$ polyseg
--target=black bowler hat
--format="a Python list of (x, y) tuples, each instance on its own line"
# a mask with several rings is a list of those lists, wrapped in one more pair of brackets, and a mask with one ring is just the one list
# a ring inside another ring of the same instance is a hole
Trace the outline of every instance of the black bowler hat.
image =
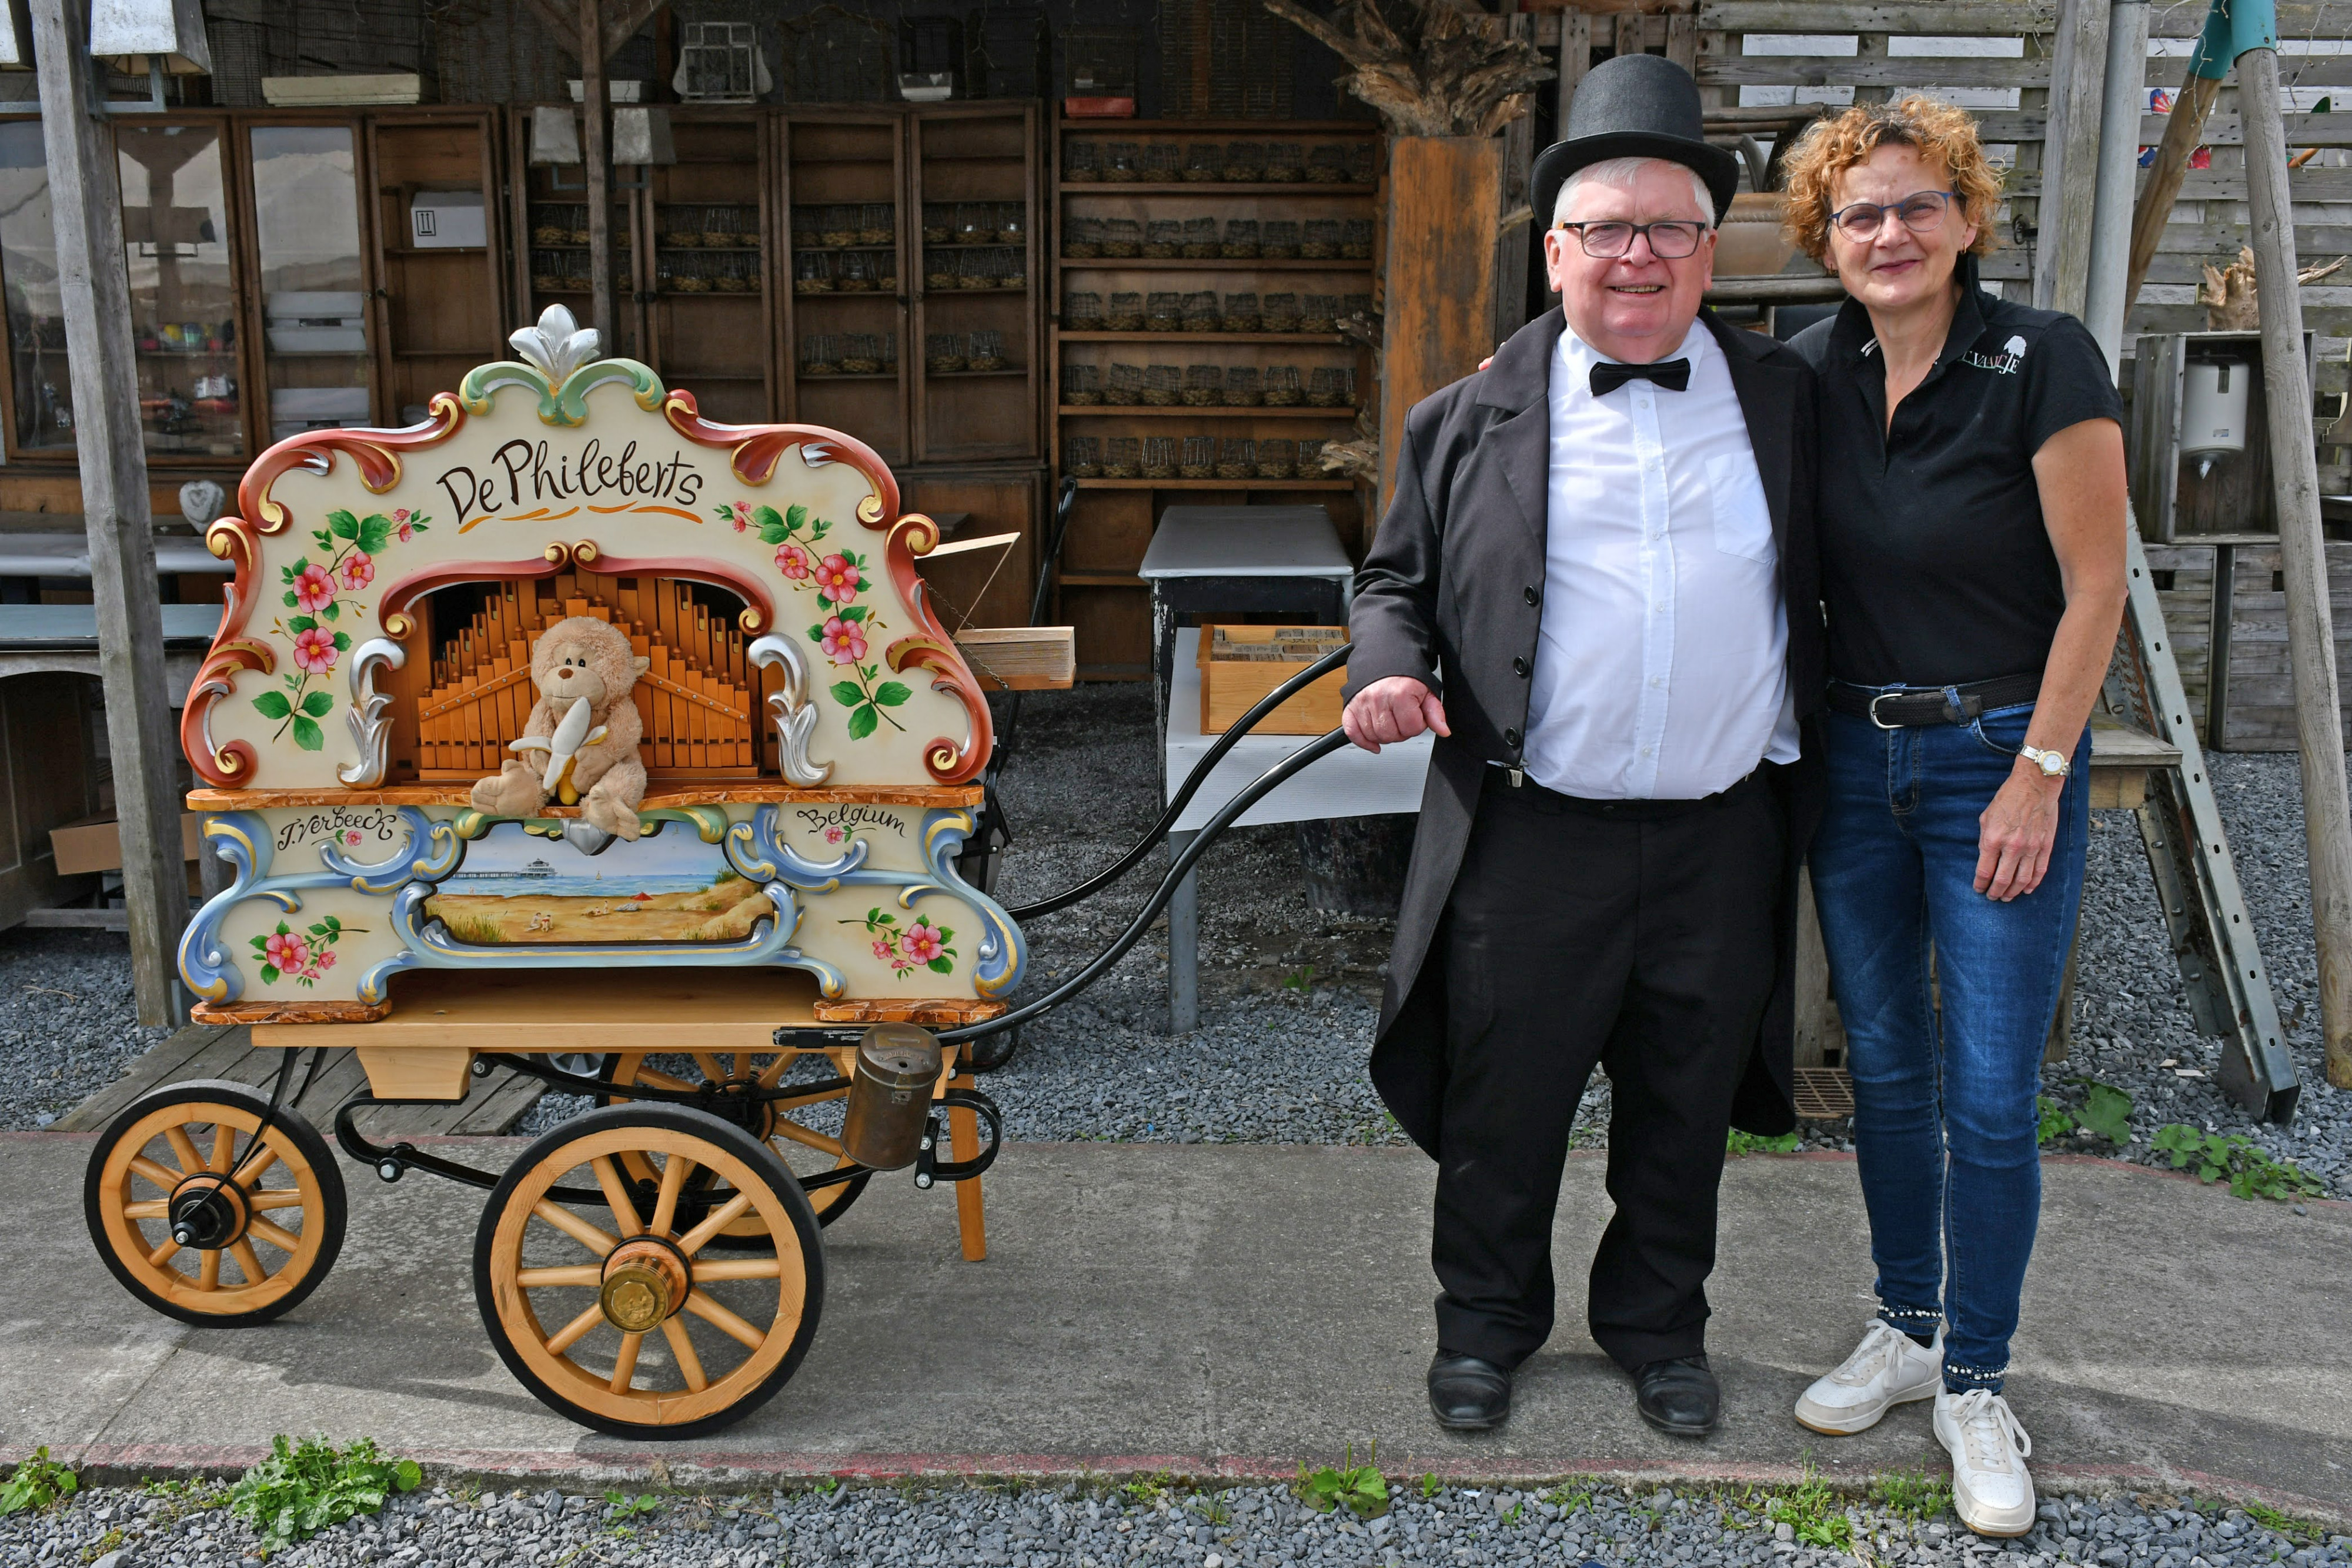
[(1657, 158), (1684, 164), (1698, 173), (1713, 197), (1717, 225), (1726, 218), (1738, 183), (1739, 162), (1731, 150), (1708, 144), (1704, 138), (1703, 110), (1696, 84), (1687, 70), (1663, 57), (1633, 53), (1613, 57), (1594, 68), (1576, 87), (1564, 139), (1545, 149), (1534, 162), (1530, 186), (1538, 228), (1548, 227), (1559, 191), (1571, 173), (1600, 162), (1626, 157)]

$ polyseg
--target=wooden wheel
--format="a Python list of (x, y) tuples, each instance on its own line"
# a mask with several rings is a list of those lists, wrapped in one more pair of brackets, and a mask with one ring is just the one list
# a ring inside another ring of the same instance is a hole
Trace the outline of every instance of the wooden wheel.
[(158, 1312), (200, 1325), (245, 1326), (269, 1322), (300, 1302), (324, 1278), (340, 1252), (348, 1212), (344, 1186), (326, 1144), (307, 1120), (285, 1108), (257, 1146), (253, 1138), (268, 1110), (268, 1099), (243, 1083), (216, 1080), (183, 1082), (149, 1092), (122, 1111), (100, 1137), (86, 1169), (85, 1220), (102, 1260), (128, 1291)]
[[(856, 1164), (842, 1151), (836, 1137), (811, 1127), (799, 1119), (810, 1107), (845, 1101), (845, 1087), (783, 1102), (755, 1103), (742, 1093), (752, 1086), (773, 1089), (797, 1059), (793, 1054), (696, 1052), (684, 1059), (693, 1063), (690, 1073), (672, 1071), (649, 1064), (656, 1053), (631, 1052), (607, 1055), (599, 1076), (616, 1088), (612, 1099), (626, 1099), (620, 1091), (632, 1084), (688, 1093), (714, 1086), (721, 1092), (715, 1113), (764, 1138), (798, 1179)], [(804, 1194), (821, 1226), (829, 1226), (845, 1212), (864, 1190), (873, 1173), (864, 1172), (845, 1181), (809, 1190)], [(731, 1225), (713, 1243), (723, 1248), (758, 1239), (764, 1231), (757, 1218), (748, 1216)], [(649, 1212), (645, 1200), (650, 1190), (651, 1169), (632, 1166), (627, 1172), (639, 1198), (640, 1219)], [(740, 1106), (741, 1115), (729, 1115), (730, 1099)]]
[[(820, 1230), (797, 1182), (766, 1145), (744, 1130), (698, 1110), (662, 1105), (619, 1105), (591, 1111), (541, 1135), (509, 1168), (489, 1197), (478, 1229), (474, 1263), (478, 1301), (490, 1339), (515, 1376), (551, 1407), (600, 1432), (644, 1437), (688, 1437), (733, 1423), (770, 1397), (795, 1371), (816, 1331), (824, 1285)], [(723, 1256), (705, 1255), (715, 1237), (743, 1217), (761, 1222), (761, 1237)], [(634, 1164), (652, 1171), (656, 1187), (651, 1214), (640, 1218), (625, 1169)], [(698, 1197), (697, 1173), (719, 1178)]]

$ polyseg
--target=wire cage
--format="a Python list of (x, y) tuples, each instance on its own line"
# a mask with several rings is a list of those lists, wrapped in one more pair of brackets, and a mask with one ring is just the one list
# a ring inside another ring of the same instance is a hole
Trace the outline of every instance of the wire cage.
[(1187, 479), (1205, 479), (1213, 476), (1215, 455), (1215, 442), (1213, 436), (1184, 436), (1179, 462), (1179, 476)]
[(697, 251), (674, 252), (660, 251), (656, 256), (656, 287), (661, 293), (691, 294), (712, 292), (705, 258)]
[(1134, 183), (1141, 178), (1141, 154), (1139, 143), (1129, 141), (1114, 141), (1107, 144), (1102, 150), (1101, 178), (1108, 183)]
[(1011, 246), (1025, 246), (1028, 231), (1024, 209), (1020, 203), (999, 203), (992, 205), (994, 223), (994, 236), (998, 244)]
[(1343, 322), (1354, 318), (1368, 323), (1373, 319), (1373, 305), (1371, 296), (1368, 293), (1342, 295), (1338, 318)]
[(845, 375), (879, 375), (885, 371), (887, 343), (887, 362), (895, 365), (895, 335), (858, 333), (846, 335), (840, 364), (841, 372)]
[(1062, 367), (1061, 386), (1061, 403), (1068, 407), (1098, 407), (1104, 401), (1099, 367), (1092, 364), (1066, 363)]
[(1042, 5), (992, 2), (968, 11), (963, 30), (966, 43), (965, 86), (969, 97), (991, 99), (1031, 99), (1046, 97), (1052, 78), (1052, 34)]
[(1007, 253), (992, 248), (965, 249), (958, 258), (957, 287), (967, 291), (997, 288), (1005, 276), (1009, 261)]
[(1263, 392), (1259, 369), (1249, 366), (1232, 366), (1224, 372), (1222, 401), (1226, 406), (1251, 407), (1263, 405)]
[(1189, 144), (1184, 150), (1181, 179), (1190, 183), (1206, 183), (1220, 181), (1226, 153), (1222, 143), (1203, 142)]
[(1303, 332), (1324, 334), (1336, 332), (1339, 304), (1339, 296), (1309, 293), (1304, 296), (1297, 329)]
[(1218, 222), (1213, 216), (1200, 216), (1183, 220), (1181, 251), (1185, 258), (1206, 259), (1217, 257), (1220, 246)]
[(842, 356), (842, 340), (838, 334), (818, 334), (805, 337), (800, 340), (798, 357), (800, 373), (804, 376), (829, 376), (840, 373), (840, 360)]
[(712, 283), (715, 292), (744, 294), (758, 292), (759, 281), (755, 253), (740, 248), (712, 253), (709, 258), (712, 267)]
[(995, 258), (992, 265), (995, 287), (1001, 289), (1021, 289), (1026, 287), (1025, 254), (1023, 250), (1007, 248), (988, 253)]
[(583, 290), (587, 286), (584, 269), (588, 259), (584, 253), (552, 249), (534, 249), (530, 254), (530, 267), (532, 289), (541, 294)]
[(1173, 183), (1181, 181), (1180, 149), (1172, 143), (1147, 142), (1141, 145), (1139, 175), (1141, 182), (1151, 183)]
[(1295, 30), (1250, 0), (1162, 0), (1159, 7), (1162, 116), (1171, 119), (1290, 119)]
[(1181, 309), (1181, 329), (1189, 332), (1216, 331), (1222, 329), (1222, 319), (1217, 295), (1213, 291), (1193, 291), (1184, 294)]
[(1325, 143), (1312, 146), (1308, 154), (1305, 172), (1307, 182), (1319, 183), (1344, 183), (1349, 181), (1352, 172), (1352, 160), (1349, 150), (1345, 144)]
[(1176, 291), (1156, 290), (1150, 293), (1147, 298), (1144, 326), (1146, 331), (1174, 331), (1181, 329), (1183, 296)]
[(1183, 387), (1183, 372), (1176, 365), (1154, 363), (1145, 369), (1141, 402), (1152, 406), (1173, 406), (1181, 402)]
[(1101, 401), (1107, 405), (1132, 406), (1144, 403), (1144, 368), (1131, 363), (1115, 362), (1108, 367)]
[(1253, 141), (1234, 141), (1227, 144), (1221, 173), (1223, 180), (1229, 183), (1262, 183), (1265, 177), (1266, 150), (1265, 144)]
[(1131, 479), (1139, 476), (1140, 465), (1140, 439), (1131, 436), (1116, 436), (1107, 440), (1102, 473), (1105, 478)]
[(1176, 438), (1164, 436), (1151, 436), (1143, 438), (1141, 456), (1141, 476), (1148, 478), (1167, 478), (1175, 476), (1178, 464), (1178, 444)]
[(969, 369), (976, 372), (1003, 371), (1008, 367), (1004, 353), (1004, 336), (1001, 331), (976, 329), (970, 334), (969, 350)]
[(1256, 258), (1260, 254), (1260, 224), (1255, 219), (1228, 219), (1225, 223), (1220, 253), (1223, 257), (1236, 259)]
[(1084, 479), (1097, 477), (1101, 475), (1101, 441), (1097, 437), (1071, 435), (1064, 438), (1063, 470), (1066, 476)]
[(900, 16), (897, 23), (897, 64), (902, 94), (908, 85), (903, 78), (917, 78), (919, 89), (934, 84), (939, 78), (948, 78), (951, 91), (958, 75), (966, 68), (966, 46), (963, 22), (950, 16)]
[(1297, 443), (1297, 473), (1300, 477), (1316, 477), (1321, 473), (1321, 455), (1326, 443), (1322, 438), (1300, 438)]
[(1264, 295), (1261, 314), (1261, 329), (1269, 332), (1295, 332), (1299, 329), (1300, 309), (1298, 295), (1288, 292)]
[(1184, 405), (1197, 407), (1216, 406), (1222, 402), (1223, 371), (1220, 366), (1213, 364), (1195, 364), (1187, 367), (1181, 400)]
[(1105, 319), (1106, 329), (1116, 331), (1136, 331), (1144, 329), (1144, 297), (1140, 291), (1123, 291), (1111, 294)]
[(1372, 255), (1373, 225), (1370, 219), (1346, 219), (1343, 224), (1340, 254), (1344, 259), (1369, 259)]
[(1296, 471), (1297, 443), (1288, 438), (1268, 438), (1256, 441), (1255, 469), (1257, 476), (1264, 478), (1291, 478)]
[(786, 65), (786, 101), (803, 103), (880, 102), (893, 98), (894, 41), (887, 25), (829, 5), (779, 24), (782, 33)]
[(1267, 366), (1262, 372), (1263, 401), (1265, 406), (1297, 406), (1303, 402), (1299, 368), (1295, 365)]
[(920, 237), (925, 245), (944, 245), (951, 242), (953, 235), (953, 209), (950, 204), (931, 202), (922, 204), (919, 229)]
[(1335, 259), (1338, 256), (1344, 231), (1343, 222), (1336, 219), (1311, 219), (1304, 222), (1300, 257), (1307, 259)]
[(933, 291), (951, 291), (959, 287), (960, 251), (950, 246), (926, 246), (920, 263), (920, 271), (927, 289)]
[(1102, 330), (1103, 301), (1100, 294), (1089, 291), (1073, 291), (1065, 294), (1062, 311), (1063, 324), (1066, 329), (1083, 330)]
[(655, 224), (657, 244), (667, 248), (698, 248), (703, 245), (704, 209), (698, 206), (673, 204), (662, 204), (656, 205)]
[(1215, 477), (1229, 479), (1240, 479), (1255, 476), (1256, 463), (1256, 444), (1254, 439), (1244, 437), (1226, 437), (1220, 443), (1215, 467)]
[(1065, 183), (1097, 183), (1104, 178), (1100, 149), (1094, 139), (1089, 137), (1066, 138), (1063, 152), (1062, 178)]
[(1262, 177), (1266, 183), (1300, 183), (1305, 178), (1305, 161), (1302, 143), (1274, 142), (1267, 145)]
[(748, 103), (756, 101), (769, 84), (761, 57), (758, 26), (749, 21), (684, 22), (679, 28), (677, 77), (683, 79), (677, 90), (681, 101), (691, 103)]
[(576, 231), (584, 236), (586, 225), (586, 208), (582, 204), (532, 204), (530, 209), (529, 220), (531, 243), (541, 246), (560, 247), (573, 244), (572, 235)]
[(881, 280), (877, 256), (873, 253), (858, 249), (841, 252), (836, 262), (836, 288), (843, 292), (877, 293)]
[(820, 221), (819, 244), (829, 248), (845, 248), (856, 244), (856, 221), (857, 210), (854, 205), (836, 205), (823, 207)]
[(1090, 217), (1072, 217), (1064, 225), (1063, 256), (1068, 259), (1092, 259), (1101, 256), (1106, 226), (1105, 220)]
[(1173, 258), (1180, 255), (1182, 240), (1182, 223), (1175, 219), (1150, 219), (1146, 221), (1141, 254), (1145, 258), (1159, 259)]
[(1127, 113), (1131, 114), (1138, 77), (1139, 34), (1134, 26), (1111, 25), (1078, 25), (1066, 28), (1062, 37), (1062, 94), (1066, 100), (1128, 100)]
[(1225, 295), (1223, 303), (1223, 329), (1229, 332), (1255, 332), (1261, 330), (1261, 316), (1259, 299), (1257, 294), (1245, 292)]
[(925, 368), (932, 374), (954, 373), (966, 370), (970, 364), (964, 336), (958, 333), (927, 333), (925, 343)]
[(1354, 371), (1347, 367), (1317, 367), (1312, 372), (1306, 402), (1312, 407), (1339, 407), (1351, 405), (1354, 400)]
[(857, 210), (856, 233), (857, 244), (869, 246), (893, 246), (896, 241), (896, 212), (893, 204), (887, 203), (861, 204)]
[(1139, 220), (1129, 218), (1114, 218), (1107, 221), (1103, 243), (1103, 255), (1109, 257), (1128, 258), (1140, 256), (1142, 247), (1142, 225)]
[(994, 238), (994, 218), (987, 204), (965, 203), (954, 207), (951, 214), (952, 243), (961, 246), (974, 246), (992, 243)]

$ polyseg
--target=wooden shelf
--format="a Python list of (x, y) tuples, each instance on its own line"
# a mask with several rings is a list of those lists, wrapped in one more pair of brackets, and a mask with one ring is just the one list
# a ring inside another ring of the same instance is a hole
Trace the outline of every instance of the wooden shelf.
[(1057, 575), (1058, 583), (1066, 587), (1115, 588), (1143, 588), (1148, 586), (1146, 579), (1131, 574), (1111, 574), (1061, 571)]
[(1065, 256), (1060, 262), (1063, 270), (1282, 270), (1317, 272), (1357, 271), (1370, 273), (1376, 264), (1367, 259), (1333, 260), (1279, 258), (1152, 258), (1132, 257), (1076, 258)]
[(1246, 343), (1270, 343), (1311, 346), (1348, 346), (1349, 340), (1339, 334), (1242, 332), (1178, 332), (1076, 330), (1056, 328), (1055, 336), (1064, 342), (1079, 341), (1199, 343), (1222, 342)]
[(1129, 136), (1170, 135), (1187, 136), (1214, 132), (1251, 132), (1269, 140), (1277, 134), (1284, 138), (1328, 135), (1370, 138), (1381, 134), (1379, 123), (1361, 120), (1253, 120), (1095, 119), (1072, 116), (1060, 120), (1060, 128), (1064, 132)]
[(803, 391), (815, 384), (829, 382), (887, 381), (896, 382), (899, 378), (898, 372), (835, 373), (812, 372), (803, 370), (798, 371), (799, 383)]
[(1320, 407), (1299, 405), (1264, 406), (1106, 404), (1097, 406), (1058, 406), (1055, 413), (1062, 417), (1087, 418), (1105, 417), (1191, 418), (1299, 419), (1329, 421), (1352, 420), (1358, 412), (1357, 406)]
[(1026, 366), (1014, 366), (1001, 370), (986, 371), (926, 371), (927, 378), (932, 380), (959, 379), (982, 379), (1006, 377), (1026, 377), (1030, 372)]
[(1075, 481), (1081, 489), (1276, 491), (1312, 490), (1352, 490), (1356, 481), (1342, 479), (1129, 479), (1084, 478)]
[(982, 298), (1002, 296), (1021, 296), (1030, 292), (1026, 283), (1017, 286), (967, 290), (960, 288), (932, 288), (928, 286), (918, 296), (927, 303), (948, 299)]
[(1102, 194), (1268, 194), (1365, 197), (1377, 193), (1376, 185), (1312, 182), (1290, 183), (1192, 182), (1162, 183), (1071, 182), (1065, 178), (1060, 192), (1066, 197)]

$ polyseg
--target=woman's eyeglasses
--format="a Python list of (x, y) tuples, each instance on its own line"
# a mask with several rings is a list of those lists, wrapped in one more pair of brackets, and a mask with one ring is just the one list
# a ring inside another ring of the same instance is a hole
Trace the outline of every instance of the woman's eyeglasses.
[(1934, 231), (1941, 223), (1950, 202), (1958, 197), (1955, 191), (1932, 191), (1916, 193), (1893, 204), (1855, 203), (1831, 214), (1830, 220), (1844, 238), (1853, 243), (1867, 243), (1879, 235), (1888, 214), (1896, 217), (1909, 232), (1923, 234)]
[(1586, 256), (1610, 260), (1628, 255), (1636, 235), (1647, 235), (1652, 254), (1659, 259), (1680, 259), (1694, 255), (1708, 225), (1699, 222), (1676, 220), (1638, 225), (1619, 221), (1560, 222), (1556, 227), (1574, 231)]

